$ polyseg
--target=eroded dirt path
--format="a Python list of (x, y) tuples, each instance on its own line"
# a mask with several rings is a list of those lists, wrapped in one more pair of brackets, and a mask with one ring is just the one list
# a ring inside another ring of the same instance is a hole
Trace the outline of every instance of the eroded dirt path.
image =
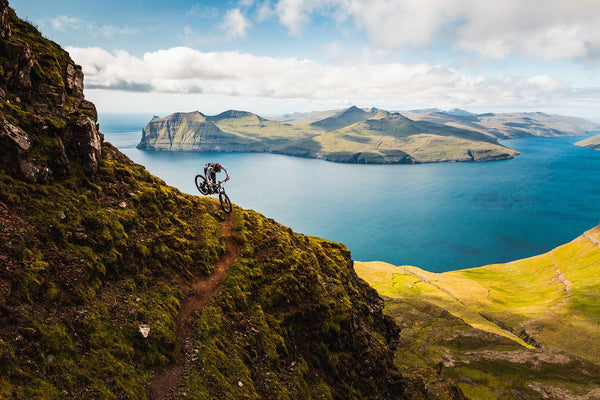
[(185, 293), (176, 322), (178, 342), (180, 348), (177, 363), (168, 366), (165, 370), (157, 371), (146, 388), (146, 394), (149, 400), (161, 400), (169, 398), (177, 387), (184, 373), (187, 360), (190, 358), (192, 350), (191, 332), (189, 324), (193, 316), (200, 312), (217, 293), (224, 278), (231, 267), (240, 257), (240, 245), (235, 241), (233, 233), (234, 219), (233, 215), (227, 215), (225, 221), (221, 223), (222, 231), (225, 237), (225, 252), (216, 264), (214, 273), (207, 277), (196, 278), (188, 287), (184, 288)]

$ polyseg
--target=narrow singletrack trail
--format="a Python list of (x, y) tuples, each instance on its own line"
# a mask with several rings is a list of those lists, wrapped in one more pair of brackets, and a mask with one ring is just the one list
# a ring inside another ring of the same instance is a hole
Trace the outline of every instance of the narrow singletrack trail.
[(177, 363), (167, 366), (164, 370), (156, 372), (146, 388), (146, 395), (149, 400), (159, 400), (168, 399), (177, 387), (184, 373), (186, 364), (192, 353), (192, 347), (191, 332), (189, 323), (193, 316), (200, 312), (218, 292), (224, 278), (232, 265), (240, 259), (240, 245), (235, 241), (233, 233), (234, 219), (230, 214), (221, 225), (225, 238), (225, 251), (215, 266), (215, 271), (210, 276), (196, 278), (184, 289), (185, 297), (181, 304), (178, 316), (176, 320), (177, 337), (179, 346), (179, 353)]

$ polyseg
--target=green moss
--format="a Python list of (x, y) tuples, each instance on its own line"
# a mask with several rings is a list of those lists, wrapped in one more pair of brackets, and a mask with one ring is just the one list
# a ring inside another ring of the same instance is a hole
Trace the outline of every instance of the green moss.
[[(9, 265), (23, 266), (0, 279), (9, 279), (12, 288), (5, 304), (20, 308), (24, 302), (32, 305), (35, 312), (31, 322), (38, 338), (36, 348), (13, 347), (14, 337), (0, 346), (2, 366), (9, 375), (6, 391), (17, 397), (27, 393), (44, 398), (68, 393), (72, 396), (90, 398), (143, 398), (145, 385), (151, 372), (176, 360), (178, 349), (175, 322), (182, 296), (178, 281), (210, 273), (224, 248), (224, 240), (219, 224), (201, 202), (172, 188), (148, 174), (143, 168), (124, 159), (118, 162), (113, 159), (100, 161), (100, 171), (93, 180), (85, 176), (80, 168), (74, 167), (65, 180), (51, 184), (29, 184), (15, 179), (0, 170), (0, 200), (23, 219), (16, 225), (4, 224), (0, 250)], [(144, 339), (138, 330), (140, 324), (150, 324), (152, 333)], [(106, 145), (103, 154), (117, 154)], [(38, 376), (38, 380), (24, 379), (20, 376)], [(35, 363), (24, 363), (33, 356)]]

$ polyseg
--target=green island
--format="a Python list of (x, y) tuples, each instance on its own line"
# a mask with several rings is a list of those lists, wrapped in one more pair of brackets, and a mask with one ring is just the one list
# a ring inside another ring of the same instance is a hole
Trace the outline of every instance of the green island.
[(405, 164), (439, 162), (482, 161), (511, 159), (520, 153), (497, 143), (502, 139), (543, 136), (585, 135), (589, 130), (600, 129), (599, 125), (585, 119), (540, 113), (485, 114), (434, 112), (412, 112), (409, 117), (397, 112), (390, 112), (376, 108), (364, 109), (353, 106), (343, 110), (334, 110), (274, 120), (267, 119), (250, 112), (230, 110), (214, 116), (207, 116), (198, 111), (186, 113), (176, 113), (163, 118), (154, 117), (143, 130), (138, 149), (166, 151), (266, 152), (346, 163), (401, 163)]
[[(185, 194), (146, 171), (104, 140), (98, 126), (95, 106), (84, 98), (82, 69), (57, 44), (44, 38), (34, 26), (18, 18), (6, 0), (0, 0), (0, 313), (0, 399), (384, 399), (597, 398), (600, 390), (599, 311), (600, 228), (592, 229), (579, 238), (544, 255), (507, 264), (435, 275), (416, 268), (354, 262), (344, 245), (300, 234), (259, 213), (234, 206), (232, 214), (223, 214), (216, 199)], [(409, 126), (420, 126), (398, 115), (389, 116)], [(238, 140), (256, 144), (258, 140), (231, 133)], [(336, 129), (331, 136), (360, 134)], [(270, 139), (286, 142), (285, 133)], [(206, 124), (206, 137), (216, 133)]]

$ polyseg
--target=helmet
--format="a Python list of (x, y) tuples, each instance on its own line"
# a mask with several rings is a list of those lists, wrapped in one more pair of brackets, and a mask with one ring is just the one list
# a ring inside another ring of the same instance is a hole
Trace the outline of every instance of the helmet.
[(214, 167), (214, 168), (216, 172), (220, 172), (221, 168), (221, 165), (218, 163), (216, 163)]

